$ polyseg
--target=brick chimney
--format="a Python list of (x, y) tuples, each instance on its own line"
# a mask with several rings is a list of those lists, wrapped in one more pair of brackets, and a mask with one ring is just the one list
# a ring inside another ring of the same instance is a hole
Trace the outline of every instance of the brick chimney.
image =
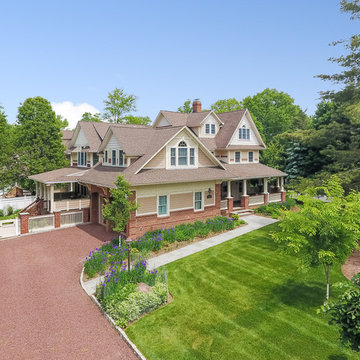
[(192, 106), (193, 108), (193, 113), (201, 112), (201, 101), (199, 99), (195, 99), (193, 102)]

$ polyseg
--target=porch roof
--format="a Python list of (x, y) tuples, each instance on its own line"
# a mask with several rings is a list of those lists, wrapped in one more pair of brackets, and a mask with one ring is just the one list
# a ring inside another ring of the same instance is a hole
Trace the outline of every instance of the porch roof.
[(232, 180), (239, 179), (249, 179), (269, 177), (274, 177), (287, 176), (287, 174), (279, 170), (270, 167), (260, 163), (242, 164), (224, 164), (225, 168), (232, 174)]
[(29, 176), (29, 178), (35, 181), (46, 184), (69, 183), (78, 182), (81, 178), (89, 169), (85, 169), (83, 170), (78, 168), (69, 167), (65, 168), (58, 169), (51, 171)]

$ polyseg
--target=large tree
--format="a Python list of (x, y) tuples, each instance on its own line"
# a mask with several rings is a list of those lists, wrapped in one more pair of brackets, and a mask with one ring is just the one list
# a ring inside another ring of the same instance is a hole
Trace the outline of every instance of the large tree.
[(107, 121), (115, 123), (124, 123), (124, 117), (133, 111), (136, 111), (136, 96), (131, 94), (126, 94), (123, 89), (119, 88), (115, 88), (112, 92), (109, 92), (107, 97), (104, 101), (104, 109), (103, 118)]
[(178, 107), (177, 111), (179, 112), (186, 113), (192, 113), (193, 108), (192, 110), (191, 100), (189, 99), (187, 99), (182, 106)]
[(150, 117), (146, 116), (140, 116), (128, 115), (124, 117), (123, 122), (126, 124), (146, 125), (147, 125), (151, 124), (151, 120)]
[(90, 122), (102, 122), (101, 115), (102, 114), (98, 113), (93, 114), (89, 112), (85, 112), (82, 116), (81, 121)]
[(61, 124), (57, 118), (53, 110), (49, 101), (41, 97), (27, 98), (24, 103), (19, 106), (15, 132), (15, 137), (16, 157), (19, 181), (25, 187), (32, 187), (33, 183), (26, 178), (30, 175), (45, 172), (66, 166), (67, 163), (64, 152), (65, 148), (62, 142)]
[[(330, 272), (332, 267), (336, 264), (343, 264), (355, 248), (359, 248), (358, 241), (360, 234), (359, 224), (360, 222), (360, 194), (353, 192), (345, 196), (339, 181), (336, 177), (332, 177), (324, 186), (316, 188), (308, 188), (303, 195), (297, 197), (303, 204), (298, 212), (286, 211), (279, 225), (279, 231), (272, 234), (275, 241), (282, 245), (285, 251), (295, 256), (303, 267), (323, 267), (326, 280), (326, 299), (329, 299), (330, 289)], [(316, 194), (322, 194), (326, 196), (326, 201), (317, 198)]]
[(309, 124), (309, 120), (299, 106), (294, 104), (294, 99), (286, 93), (277, 91), (276, 89), (265, 89), (265, 90), (253, 96), (248, 96), (241, 101), (241, 106), (248, 109), (253, 117), (261, 123), (263, 128), (263, 132), (266, 142), (270, 142), (273, 138), (275, 136), (283, 132), (296, 130), (300, 128), (307, 128)]
[(0, 106), (0, 189), (2, 190), (6, 188), (14, 183), (14, 175), (9, 167), (14, 160), (13, 155), (13, 126), (8, 124), (5, 112), (2, 106)]

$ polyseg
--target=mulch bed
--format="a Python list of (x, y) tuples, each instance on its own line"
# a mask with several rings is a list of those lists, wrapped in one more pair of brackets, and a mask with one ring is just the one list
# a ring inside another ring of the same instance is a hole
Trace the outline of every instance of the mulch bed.
[(354, 250), (353, 254), (348, 258), (346, 262), (342, 267), (342, 271), (344, 275), (347, 279), (350, 279), (355, 275), (360, 272), (360, 253), (358, 250)]

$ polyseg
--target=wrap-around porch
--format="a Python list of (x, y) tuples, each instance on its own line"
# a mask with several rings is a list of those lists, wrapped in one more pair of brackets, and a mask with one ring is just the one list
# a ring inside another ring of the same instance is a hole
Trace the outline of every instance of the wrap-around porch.
[(285, 202), (286, 197), (286, 193), (284, 189), (284, 177), (271, 177), (273, 178), (263, 177), (264, 178), (244, 179), (235, 179), (222, 182), (221, 189), (221, 210), (225, 210), (228, 212), (249, 208), (274, 202)]

